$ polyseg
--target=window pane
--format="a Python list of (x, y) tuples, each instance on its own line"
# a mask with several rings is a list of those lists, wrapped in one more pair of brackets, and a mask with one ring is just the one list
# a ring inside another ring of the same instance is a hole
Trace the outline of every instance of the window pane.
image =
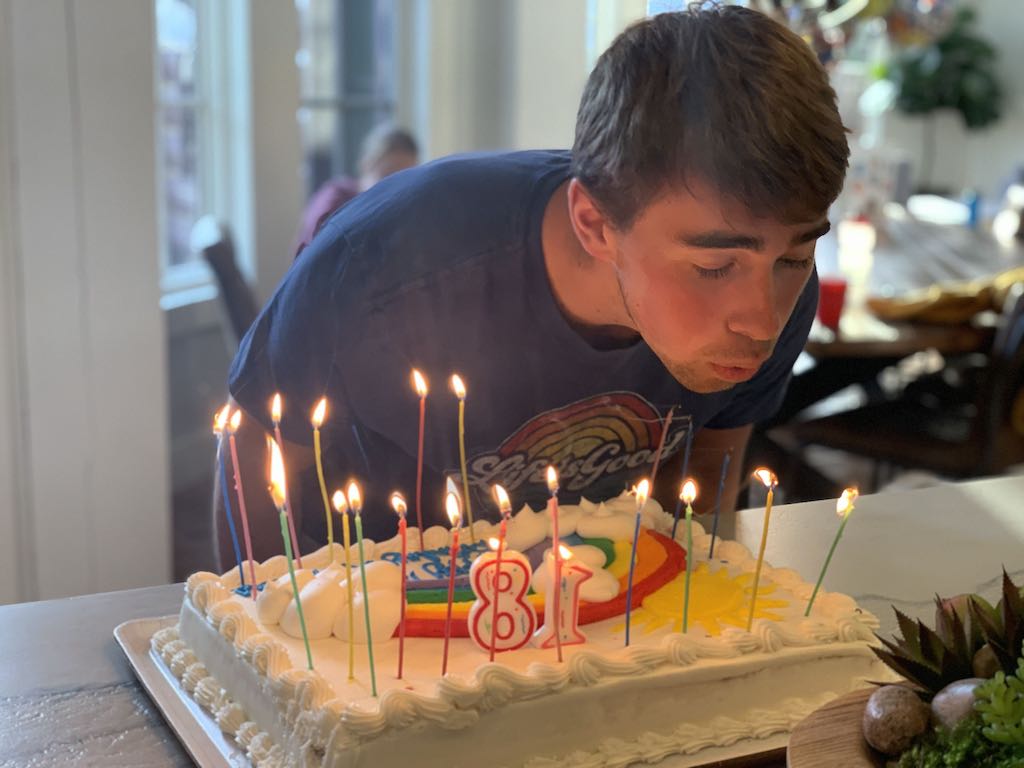
[(197, 24), (194, 0), (157, 0), (156, 10), (158, 66), (158, 97), (161, 102), (178, 101), (184, 98), (194, 98), (196, 91), (196, 66)]
[(196, 108), (187, 106), (167, 106), (160, 111), (160, 159), (162, 170), (161, 204), (163, 209), (164, 235), (167, 247), (167, 267), (187, 262), (194, 257), (189, 247), (189, 235), (193, 224), (202, 214), (202, 198), (199, 174), (200, 136), (198, 129), (199, 118)]

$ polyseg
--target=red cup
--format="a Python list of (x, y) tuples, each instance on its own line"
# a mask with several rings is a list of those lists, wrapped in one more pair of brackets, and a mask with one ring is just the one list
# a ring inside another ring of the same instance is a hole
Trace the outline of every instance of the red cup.
[(847, 285), (846, 279), (838, 277), (824, 277), (819, 279), (819, 300), (817, 310), (817, 316), (822, 325), (834, 331), (838, 331), (840, 318), (842, 313)]

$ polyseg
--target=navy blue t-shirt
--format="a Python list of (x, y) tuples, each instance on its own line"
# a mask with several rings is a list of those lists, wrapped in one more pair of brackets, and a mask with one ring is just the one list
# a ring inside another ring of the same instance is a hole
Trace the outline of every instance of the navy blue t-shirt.
[[(269, 426), (268, 400), (279, 390), (285, 401), (284, 438), (308, 445), (312, 440), (309, 416), (318, 398), (327, 395), (330, 410), (322, 431), (328, 492), (355, 477), (363, 483), (368, 536), (392, 536), (397, 522), (387, 503), (391, 490), (401, 490), (409, 500), (413, 525), (419, 402), (411, 383), (411, 368), (418, 368), (428, 379), (423, 503), (425, 524), (447, 524), (443, 510), (444, 477), (459, 475), (458, 403), (447, 382), (454, 371), (466, 382), (466, 451), (475, 519), (493, 516), (490, 485), (501, 482), (517, 507), (530, 501), (537, 509), (546, 498), (545, 467), (553, 463), (559, 470), (563, 498), (607, 499), (649, 472), (666, 413), (676, 407), (663, 454), (666, 458), (682, 448), (687, 427), (735, 428), (767, 418), (778, 408), (793, 364), (806, 340), (816, 306), (817, 279), (810, 280), (770, 359), (752, 379), (722, 393), (698, 394), (681, 387), (643, 341), (619, 349), (596, 349), (573, 330), (557, 306), (547, 278), (541, 246), (541, 221), (553, 191), (569, 177), (570, 155), (562, 150), (450, 157), (388, 177), (338, 211), (302, 253), (243, 340), (230, 374), (230, 392), (246, 410)], [(323, 541), (325, 527), (315, 471), (302, 478), (306, 533)]]

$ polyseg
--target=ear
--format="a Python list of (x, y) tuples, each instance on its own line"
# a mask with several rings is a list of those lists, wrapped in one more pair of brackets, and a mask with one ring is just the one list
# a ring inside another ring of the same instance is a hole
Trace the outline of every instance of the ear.
[(601, 210), (581, 182), (575, 178), (570, 181), (568, 189), (568, 205), (569, 215), (577, 240), (591, 257), (609, 263), (614, 263), (617, 253), (616, 230), (611, 221)]

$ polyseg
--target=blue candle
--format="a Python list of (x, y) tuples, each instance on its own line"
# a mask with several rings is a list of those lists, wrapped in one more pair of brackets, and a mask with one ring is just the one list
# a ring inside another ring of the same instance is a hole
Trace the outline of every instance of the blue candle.
[(372, 630), (369, 602), (369, 587), (366, 576), (361, 513), (362, 505), (360, 489), (355, 482), (351, 482), (348, 487), (348, 500), (349, 506), (354, 512), (359, 558), (359, 563), (364, 610), (364, 616), (367, 639), (368, 657), (371, 680), (372, 695), (376, 697), (377, 693), (373, 647)]
[(230, 403), (215, 415), (213, 433), (218, 439), (218, 446), (217, 455), (223, 503), (235, 554), (240, 576), (240, 585), (245, 586), (244, 572), (242, 566), (242, 557), (230, 503), (221, 443), (230, 410)]
[(625, 634), (625, 644), (628, 648), (630, 642), (632, 589), (634, 581), (637, 547), (640, 531), (642, 512), (647, 500), (650, 488), (649, 481), (643, 478), (637, 487), (636, 494), (636, 516), (630, 563), (628, 575), (627, 590)]
[[(688, 474), (688, 467), (692, 448), (693, 426), (692, 415), (689, 420), (685, 442), (682, 471), (680, 477), (680, 482), (684, 482)], [(678, 499), (674, 512), (674, 519), (671, 537), (675, 541), (676, 532), (682, 507), (682, 501)]]
[(724, 486), (728, 469), (731, 459), (731, 448), (724, 453), (720, 476), (713, 517), (713, 522), (711, 540), (709, 551), (709, 559), (713, 558), (713, 553), (719, 519), (720, 510), (722, 497), (724, 492)]
[(696, 497), (697, 493), (696, 485), (693, 480), (687, 479), (684, 483), (678, 498), (686, 504), (686, 566), (684, 588), (684, 599), (682, 629), (684, 633), (688, 631), (688, 614), (691, 580), (693, 564), (692, 531), (692, 503)]

